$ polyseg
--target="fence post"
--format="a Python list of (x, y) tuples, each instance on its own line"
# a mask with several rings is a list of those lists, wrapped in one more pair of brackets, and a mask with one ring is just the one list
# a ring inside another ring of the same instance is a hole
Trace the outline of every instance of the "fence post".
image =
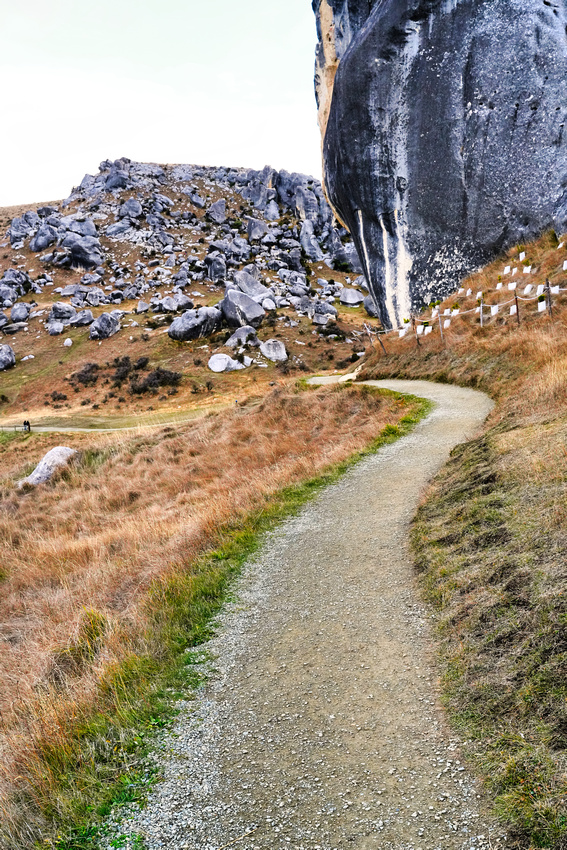
[(415, 317), (413, 315), (412, 317), (412, 326), (416, 340), (417, 346), (418, 348), (420, 345), (420, 341), (417, 332)]
[(484, 305), (482, 297), (480, 300), (480, 325), (482, 329), (483, 327), (483, 309)]
[(520, 322), (519, 305), (517, 294), (515, 291), (515, 293), (516, 314), (518, 326), (520, 326)]
[(546, 301), (547, 305), (548, 313), (551, 317), (552, 313), (552, 308), (551, 291), (549, 279), (546, 279), (545, 288)]
[(443, 322), (440, 314), (439, 313), (438, 319), (439, 321), (440, 333), (443, 345), (445, 344), (444, 337), (443, 326)]

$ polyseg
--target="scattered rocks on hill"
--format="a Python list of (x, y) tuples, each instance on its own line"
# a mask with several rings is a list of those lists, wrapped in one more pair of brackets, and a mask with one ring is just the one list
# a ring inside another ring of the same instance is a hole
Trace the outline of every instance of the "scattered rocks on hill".
[[(215, 354), (209, 359), (208, 368), (212, 371), (218, 373), (240, 370), (246, 368), (246, 364), (232, 358), (228, 355), (224, 354)], [(252, 361), (249, 359), (249, 365)]]
[(48, 452), (28, 477), (21, 479), (18, 483), (18, 487), (22, 487), (25, 485), (36, 486), (40, 484), (48, 482), (59, 468), (67, 464), (71, 458), (77, 454), (76, 450), (66, 447), (60, 446), (52, 449)]
[(222, 312), (213, 307), (204, 307), (197, 310), (192, 309), (187, 311), (181, 316), (174, 320), (168, 331), (170, 337), (175, 340), (182, 341), (187, 341), (201, 338), (209, 336), (220, 329), (222, 322)]
[(0, 345), (0, 371), (3, 371), (12, 367), (15, 366), (16, 360), (14, 350), (8, 345), (2, 344), (4, 345)]
[(364, 302), (364, 295), (358, 291), (353, 289), (347, 288), (342, 288), (340, 295), (340, 303), (347, 306), (358, 306)]
[(220, 305), (223, 316), (228, 325), (232, 327), (239, 327), (243, 325), (250, 325), (255, 328), (259, 328), (265, 316), (265, 310), (252, 298), (239, 290), (231, 289), (227, 293)]
[(236, 348), (240, 346), (247, 345), (258, 347), (260, 343), (259, 342), (256, 333), (256, 329), (249, 325), (246, 325), (239, 328), (230, 337), (226, 342), (225, 345), (230, 348)]
[[(98, 175), (86, 175), (64, 202), (25, 213), (11, 222), (6, 234), (13, 248), (36, 253), (39, 270), (25, 270), (24, 262), (3, 272), (0, 282), (0, 334), (16, 334), (22, 331), (58, 336), (71, 327), (99, 342), (121, 331), (121, 319), (130, 312), (130, 327), (163, 327), (173, 341), (187, 341), (209, 337), (224, 328), (252, 328), (253, 335), (269, 315), (270, 326), (280, 318), (275, 313), (283, 308), (311, 318), (316, 329), (338, 315), (333, 302), (341, 296), (342, 284), (322, 279), (313, 284), (307, 260), (325, 262), (329, 268), (348, 261), (353, 245), (346, 231), (334, 219), (319, 182), (308, 176), (284, 171), (210, 168), (191, 165), (167, 166), (137, 163), (126, 158), (101, 163)], [(35, 308), (30, 293), (58, 298), (48, 310)], [(235, 336), (232, 347), (238, 349), (250, 343)], [(61, 269), (65, 270), (66, 285), (56, 285)], [(77, 280), (69, 283), (70, 271), (77, 268)], [(207, 298), (206, 306), (199, 307), (196, 298)], [(354, 257), (349, 267), (356, 269), (358, 262)], [(14, 265), (25, 256), (11, 258)]]
[(279, 340), (273, 339), (268, 339), (268, 340), (260, 344), (260, 351), (263, 356), (274, 362), (285, 362), (288, 358), (287, 352), (284, 343)]
[(117, 333), (120, 328), (120, 323), (117, 316), (109, 313), (103, 313), (91, 324), (89, 333), (90, 339), (97, 340), (106, 339)]

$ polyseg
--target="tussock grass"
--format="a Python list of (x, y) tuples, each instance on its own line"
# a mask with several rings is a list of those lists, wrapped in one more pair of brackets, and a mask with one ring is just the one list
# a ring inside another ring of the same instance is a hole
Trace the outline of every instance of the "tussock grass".
[(92, 846), (97, 834), (96, 822), (108, 814), (112, 801), (136, 799), (147, 783), (146, 740), (152, 729), (168, 720), (173, 698), (198, 680), (185, 651), (205, 641), (231, 579), (258, 544), (259, 535), (339, 475), (365, 453), (399, 437), (425, 409), (420, 403), (354, 386), (307, 391), (300, 383), (294, 390), (275, 390), (259, 403), (209, 416), (181, 428), (128, 436), (97, 436), (97, 446), (83, 449), (77, 460), (50, 483), (23, 494), (9, 484), (20, 476), (23, 453), (17, 442), (16, 463), (8, 451), (2, 455), (4, 480), (0, 496), (0, 540), (5, 557), (0, 608), (4, 640), (0, 646), (0, 664), (4, 672), (0, 688), (0, 743), (3, 823), (0, 839), (4, 847), (32, 847), (38, 839), (62, 849)]
[[(425, 497), (413, 526), (413, 547), (424, 594), (439, 613), (439, 642), (444, 674), (444, 692), (450, 716), (468, 742), (469, 755), (490, 792), (496, 811), (509, 830), (510, 848), (563, 848), (567, 847), (567, 365), (567, 299), (555, 296), (553, 317), (524, 313), (520, 328), (514, 318), (492, 323), (482, 331), (474, 315), (452, 322), (444, 347), (430, 335), (418, 349), (413, 339), (387, 340), (388, 357), (375, 353), (368, 377), (405, 376), (449, 381), (486, 390), (498, 404), (481, 437), (458, 448)], [(556, 241), (548, 234), (525, 251), (539, 269), (538, 277), (566, 285), (561, 269), (564, 255), (556, 250)], [(493, 287), (504, 262), (500, 260), (463, 284), (475, 292)], [(508, 263), (518, 254), (510, 251)]]

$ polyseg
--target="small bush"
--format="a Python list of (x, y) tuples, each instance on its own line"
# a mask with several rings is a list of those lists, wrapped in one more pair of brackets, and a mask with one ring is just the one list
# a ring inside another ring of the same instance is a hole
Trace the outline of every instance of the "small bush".
[(175, 372), (158, 367), (157, 369), (151, 372), (141, 381), (135, 376), (131, 376), (130, 381), (130, 388), (133, 393), (138, 394), (142, 394), (159, 389), (161, 387), (176, 387), (181, 383), (182, 373)]

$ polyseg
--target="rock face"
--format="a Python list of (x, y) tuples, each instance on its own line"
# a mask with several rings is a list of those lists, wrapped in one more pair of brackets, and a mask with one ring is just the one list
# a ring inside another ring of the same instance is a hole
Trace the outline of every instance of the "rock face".
[(316, 78), (322, 132), (326, 190), (336, 213), (351, 231), (382, 320), (387, 326), (398, 325), (414, 309), (453, 290), (460, 277), (513, 243), (528, 240), (547, 228), (563, 231), (567, 224), (567, 35), (567, 4), (562, 0), (492, 0), (488, 3), (470, 0), (313, 0), (319, 31)]

